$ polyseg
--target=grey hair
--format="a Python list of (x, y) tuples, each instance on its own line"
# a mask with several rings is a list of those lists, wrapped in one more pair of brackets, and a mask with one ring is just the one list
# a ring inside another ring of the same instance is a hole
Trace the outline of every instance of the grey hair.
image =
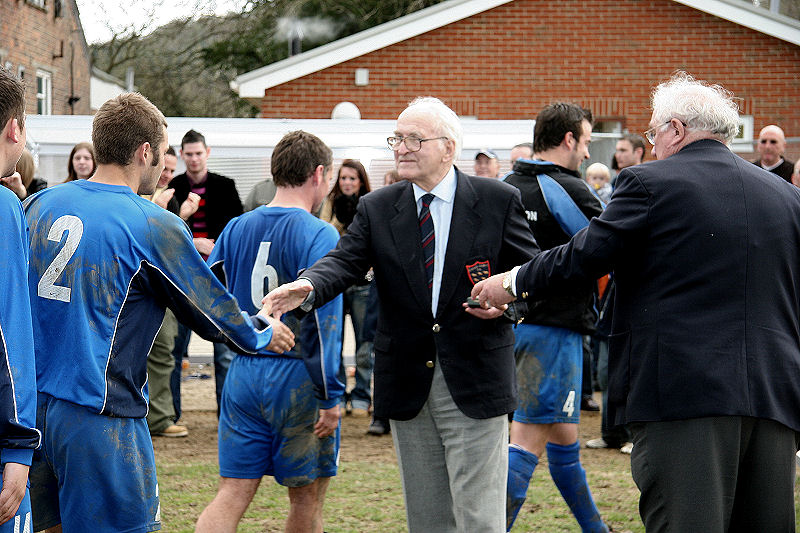
[(658, 124), (665, 123), (674, 117), (684, 122), (688, 128), (711, 133), (715, 137), (727, 144), (737, 135), (739, 128), (738, 106), (734, 100), (731, 92), (718, 85), (711, 85), (703, 81), (699, 81), (686, 72), (678, 71), (669, 80), (658, 85), (654, 90), (651, 97), (654, 121)]
[(409, 103), (407, 107), (400, 115), (400, 117), (411, 113), (425, 115), (429, 117), (432, 121), (436, 130), (437, 135), (446, 137), (454, 141), (455, 147), (453, 161), (458, 159), (461, 152), (463, 137), (463, 132), (460, 120), (456, 113), (439, 99), (434, 97), (417, 97)]

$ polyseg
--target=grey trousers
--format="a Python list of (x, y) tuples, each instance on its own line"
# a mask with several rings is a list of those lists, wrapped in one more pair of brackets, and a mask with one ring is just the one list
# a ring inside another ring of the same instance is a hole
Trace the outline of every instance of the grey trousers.
[(420, 413), (413, 419), (406, 421), (390, 420), (391, 428), (401, 474), (406, 505), (409, 533), (500, 533), (505, 531), (506, 484), (508, 464), (508, 421), (506, 415), (480, 420), (467, 417), (458, 408), (452, 399), (437, 361), (430, 394)]
[(794, 499), (795, 457), (799, 434), (785, 426), (773, 421), (748, 417), (720, 416), (673, 421), (630, 424), (634, 445), (631, 460), (632, 476), (641, 493), (639, 508), (647, 532), (760, 533), (789, 533), (795, 531)]

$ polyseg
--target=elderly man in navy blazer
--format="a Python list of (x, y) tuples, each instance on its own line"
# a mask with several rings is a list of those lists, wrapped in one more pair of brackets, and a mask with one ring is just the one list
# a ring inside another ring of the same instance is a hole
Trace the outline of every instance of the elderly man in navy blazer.
[(729, 92), (695, 80), (684, 72), (655, 88), (652, 100), (653, 112), (647, 136), (658, 160), (621, 171), (608, 208), (568, 243), (536, 256), (531, 262), (478, 284), (471, 294), (486, 306), (504, 304), (518, 295), (542, 295), (562, 284), (596, 277), (613, 269), (617, 287), (610, 345), (608, 403), (614, 421), (628, 424), (633, 435), (632, 475), (641, 492), (640, 513), (648, 532), (789, 532), (795, 530), (793, 487), (800, 414), (800, 189), (736, 156), (726, 147), (738, 130), (738, 110)]
[(502, 317), (502, 309), (471, 309), (465, 303), (475, 282), (528, 260), (538, 249), (528, 228), (518, 190), (499, 181), (466, 176), (452, 165), (460, 150), (462, 133), (458, 117), (438, 99), (416, 99), (399, 116), (393, 136), (388, 139), (401, 181), (361, 197), (355, 218), (333, 251), (302, 273), (301, 279), (273, 290), (265, 299), (275, 315), (297, 307), (309, 294), (315, 308), (334, 297), (374, 267), (379, 306), (375, 340), (375, 416), (389, 418), (403, 482), (409, 530), (413, 533), (505, 532), (505, 494), (507, 467), (508, 414), (517, 404), (511, 322)]

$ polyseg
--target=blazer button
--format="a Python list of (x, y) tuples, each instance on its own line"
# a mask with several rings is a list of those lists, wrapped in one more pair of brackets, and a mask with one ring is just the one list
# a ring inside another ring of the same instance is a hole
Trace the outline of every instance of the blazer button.
[(432, 326), (432, 331), (435, 333), (439, 333), (441, 329), (440, 325), (437, 323)]
[(429, 361), (426, 362), (426, 366), (429, 368), (433, 368), (434, 366), (434, 362), (429, 360)]

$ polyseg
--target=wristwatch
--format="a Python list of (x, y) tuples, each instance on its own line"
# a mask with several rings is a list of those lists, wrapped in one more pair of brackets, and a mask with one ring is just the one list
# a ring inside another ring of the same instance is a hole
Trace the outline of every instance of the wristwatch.
[(517, 298), (513, 291), (511, 273), (507, 272), (503, 278), (502, 283), (502, 288), (511, 296)]

